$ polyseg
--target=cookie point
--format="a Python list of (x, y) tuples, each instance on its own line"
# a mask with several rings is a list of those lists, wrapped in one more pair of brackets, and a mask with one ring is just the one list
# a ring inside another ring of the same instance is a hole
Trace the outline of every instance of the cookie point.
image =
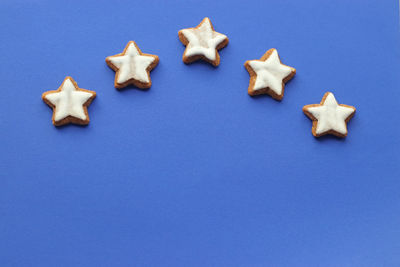
[(266, 53), (266, 54), (270, 54), (277, 53), (277, 49), (273, 48), (269, 49), (268, 49)]
[(201, 22), (200, 24), (207, 23), (211, 26), (212, 29), (213, 27), (211, 21), (209, 17), (205, 17)]
[(116, 82), (115, 81), (114, 86), (117, 90), (123, 89), (125, 86), (122, 85)]
[(211, 63), (214, 67), (218, 67), (220, 63), (220, 61), (212, 61)]
[(137, 48), (139, 47), (137, 46), (136, 42), (131, 40), (131, 41), (128, 42), (126, 46), (126, 49), (130, 48), (129, 47), (133, 45), (134, 46)]

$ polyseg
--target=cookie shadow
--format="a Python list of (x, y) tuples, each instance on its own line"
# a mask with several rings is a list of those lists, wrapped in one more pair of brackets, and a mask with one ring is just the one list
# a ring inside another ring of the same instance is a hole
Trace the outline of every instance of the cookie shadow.
[(131, 85), (128, 85), (122, 88), (115, 88), (116, 91), (119, 92), (134, 91), (132, 90), (136, 91), (140, 91), (139, 92), (143, 91), (144, 92), (149, 91), (151, 87), (149, 88), (144, 88), (136, 87), (135, 85), (129, 84)]
[(193, 66), (193, 68), (204, 68), (208, 70), (214, 70), (214, 71), (219, 69), (219, 65), (217, 66), (215, 66), (208, 62), (203, 60), (197, 60), (190, 63), (186, 63), (182, 61), (182, 65), (183, 64), (188, 67)]
[[(267, 94), (263, 94), (251, 96), (252, 95), (247, 94), (249, 98), (253, 101), (259, 102), (264, 104), (268, 102), (269, 103), (273, 105), (279, 106), (279, 104), (283, 103), (283, 98), (282, 100), (278, 100), (273, 98), (269, 95)], [(262, 101), (265, 100), (266, 102)]]
[(68, 128), (76, 128), (74, 127), (81, 128), (88, 128), (90, 123), (85, 125), (72, 123), (67, 123), (69, 124), (64, 124), (59, 126), (55, 126), (55, 129), (60, 130)]
[(324, 143), (325, 142), (331, 142), (333, 139), (336, 142), (342, 143), (346, 142), (347, 137), (340, 137), (330, 134), (326, 134), (328, 135), (325, 135), (318, 137), (313, 136), (314, 139), (318, 142)]

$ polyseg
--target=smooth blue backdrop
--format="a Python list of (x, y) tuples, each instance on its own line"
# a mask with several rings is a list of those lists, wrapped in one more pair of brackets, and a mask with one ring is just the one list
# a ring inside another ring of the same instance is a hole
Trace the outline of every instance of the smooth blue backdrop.
[[(274, 0), (256, 1), (174, 0), (168, 1), (2, 0), (0, 4), (1, 67), (0, 76), (0, 266), (116, 266), (400, 266), (400, 171), (399, 167), (400, 57), (398, 3), (394, 0)], [(90, 125), (86, 127), (70, 126), (56, 129), (51, 123), (51, 109), (41, 101), (43, 91), (57, 89), (66, 75), (72, 76), (80, 87), (96, 91), (98, 95), (89, 109)], [(277, 47), (283, 62), (298, 69), (297, 76), (287, 84), (284, 100), (279, 102), (267, 97), (250, 98), (247, 94), (248, 74), (243, 66), (245, 60), (261, 58), (266, 49)], [(147, 91), (132, 89), (118, 91), (113, 87), (114, 73), (105, 63), (105, 57), (121, 52), (129, 40), (135, 40), (144, 53), (158, 54), (161, 64), (150, 74), (154, 85)], [(180, 60), (185, 47), (178, 41), (177, 30), (196, 25), (206, 16), (210, 17), (217, 31), (228, 35), (231, 43), (220, 52), (221, 63), (218, 69), (202, 63), (186, 65)], [(349, 124), (349, 134), (346, 139), (328, 138), (315, 139), (311, 134), (311, 121), (301, 112), (302, 105), (318, 103), (327, 90), (334, 92), (339, 102), (355, 106), (358, 111)]]

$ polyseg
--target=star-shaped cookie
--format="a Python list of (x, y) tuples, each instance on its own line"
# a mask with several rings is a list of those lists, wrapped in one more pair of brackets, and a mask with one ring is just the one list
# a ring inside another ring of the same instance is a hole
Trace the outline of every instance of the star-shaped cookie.
[(315, 137), (319, 137), (323, 135), (330, 134), (340, 137), (346, 137), (348, 132), (346, 123), (352, 118), (356, 111), (355, 107), (342, 104), (338, 104), (332, 92), (327, 92), (323, 97), (320, 104), (315, 104), (307, 105), (303, 107), (303, 111), (312, 121), (313, 119), (312, 133)]
[(214, 31), (213, 25), (211, 23), (210, 19), (207, 17), (202, 20), (202, 21), (197, 27), (193, 28), (183, 29), (178, 32), (180, 41), (186, 46), (183, 56), (183, 62), (187, 64), (191, 63), (200, 59), (210, 63), (214, 66), (218, 66), (220, 63), (220, 57), (218, 51), (227, 45), (229, 41), (228, 37), (225, 35)]
[(134, 41), (130, 41), (127, 45), (122, 53), (116, 55), (110, 56), (106, 58), (106, 62), (110, 68), (116, 71), (114, 86), (118, 89), (124, 88), (129, 85), (133, 85), (139, 88), (145, 89), (151, 87), (150, 71), (156, 67), (159, 61), (159, 59), (157, 55), (146, 54), (141, 52), (141, 51)]
[(283, 99), (285, 83), (292, 79), (296, 73), (296, 69), (285, 65), (281, 63), (277, 50), (273, 48), (269, 50), (262, 56), (260, 60), (252, 60), (246, 61), (244, 65), (250, 75), (250, 80), (248, 90), (248, 94), (252, 96), (257, 95), (263, 94), (267, 94), (277, 100)]
[(77, 84), (73, 79), (74, 78), (68, 76), (64, 80), (60, 87), (56, 90), (52, 91), (48, 91), (42, 94), (42, 98), (46, 104), (48, 104), (53, 110), (53, 114), (52, 119), (54, 126), (59, 126), (70, 123), (85, 125), (89, 123), (89, 117), (88, 113), (87, 108), (96, 96), (96, 92), (79, 88)]

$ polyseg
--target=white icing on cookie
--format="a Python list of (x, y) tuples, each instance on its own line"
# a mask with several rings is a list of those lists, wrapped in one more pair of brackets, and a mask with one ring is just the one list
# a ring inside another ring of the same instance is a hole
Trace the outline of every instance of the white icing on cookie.
[(44, 96), (49, 102), (55, 106), (54, 121), (59, 121), (69, 116), (72, 116), (82, 120), (86, 120), (87, 118), (83, 106), (94, 94), (89, 92), (76, 90), (77, 89), (69, 77), (63, 83), (59, 92), (49, 93)]
[(205, 18), (199, 26), (198, 28), (193, 28), (185, 29), (181, 30), (181, 32), (189, 42), (185, 51), (185, 56), (190, 57), (190, 56), (201, 55), (213, 62), (216, 58), (216, 50), (218, 45), (227, 39), (227, 36), (223, 34), (214, 31), (211, 24), (209, 18)]
[(273, 51), (269, 57), (265, 61), (259, 60), (251, 60), (247, 62), (256, 74), (256, 79), (253, 90), (256, 91), (262, 89), (269, 88), (273, 91), (278, 95), (281, 95), (284, 87), (283, 80), (292, 73), (294, 69), (281, 63), (279, 57), (277, 50), (273, 48)]
[(148, 73), (147, 68), (154, 62), (155, 58), (150, 56), (141, 55), (133, 42), (130, 42), (124, 54), (120, 56), (116, 56), (108, 57), (109, 61), (118, 68), (119, 73), (118, 74), (118, 78), (117, 83), (122, 84), (131, 79), (137, 80), (143, 83), (148, 83), (150, 82)]
[(314, 116), (317, 120), (316, 134), (318, 135), (331, 130), (335, 131), (343, 135), (347, 134), (346, 120), (350, 115), (354, 113), (355, 109), (352, 107), (342, 106), (338, 104), (333, 94), (329, 92), (325, 99), (324, 103), (319, 106), (307, 107), (306, 110)]

